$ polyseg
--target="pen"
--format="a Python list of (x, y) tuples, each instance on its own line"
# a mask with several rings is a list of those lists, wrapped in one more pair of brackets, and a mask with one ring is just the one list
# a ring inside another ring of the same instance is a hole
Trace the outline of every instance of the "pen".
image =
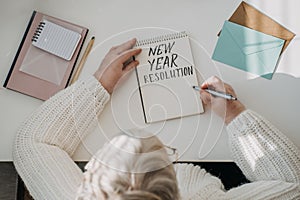
[(80, 61), (76, 71), (71, 81), (71, 85), (72, 84), (77, 80), (82, 69), (90, 52), (92, 48), (95, 38), (94, 35), (89, 42), (83, 55)]
[[(224, 99), (231, 100), (237, 100), (237, 98), (232, 96), (233, 95), (222, 92), (217, 91), (209, 89), (204, 89), (204, 90), (214, 96), (219, 97), (226, 98)], [(198, 91), (199, 91), (202, 89), (197, 86), (193, 86), (193, 90), (194, 89)]]

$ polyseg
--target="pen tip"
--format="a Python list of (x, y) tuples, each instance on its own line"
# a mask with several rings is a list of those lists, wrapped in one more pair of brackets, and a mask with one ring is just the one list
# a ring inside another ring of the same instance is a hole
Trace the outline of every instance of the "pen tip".
[(93, 35), (91, 39), (95, 39), (95, 35), (94, 37)]
[(197, 86), (192, 86), (194, 88)]

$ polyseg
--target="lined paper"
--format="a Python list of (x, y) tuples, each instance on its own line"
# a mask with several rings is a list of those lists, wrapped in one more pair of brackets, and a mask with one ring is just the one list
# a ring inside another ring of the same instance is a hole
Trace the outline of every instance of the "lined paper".
[(81, 37), (81, 34), (58, 25), (47, 20), (43, 20), (40, 24), (39, 28), (37, 28), (36, 34), (34, 37), (32, 44), (37, 47), (55, 55), (67, 60), (71, 60), (73, 54), (76, 49)]

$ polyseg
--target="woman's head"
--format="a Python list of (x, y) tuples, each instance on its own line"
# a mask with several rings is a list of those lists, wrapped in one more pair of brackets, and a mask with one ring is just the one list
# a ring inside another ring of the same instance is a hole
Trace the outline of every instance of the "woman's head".
[(86, 169), (87, 170), (84, 174), (84, 179), (78, 191), (77, 199), (105, 199), (128, 200), (144, 199), (155, 200), (165, 200), (169, 199), (175, 200), (179, 198), (179, 194), (177, 185), (176, 176), (172, 163), (169, 158), (163, 145), (157, 137), (153, 136), (145, 138), (137, 138), (125, 135), (121, 135), (113, 138), (109, 143), (105, 144), (103, 148), (94, 155), (90, 162), (87, 164)]

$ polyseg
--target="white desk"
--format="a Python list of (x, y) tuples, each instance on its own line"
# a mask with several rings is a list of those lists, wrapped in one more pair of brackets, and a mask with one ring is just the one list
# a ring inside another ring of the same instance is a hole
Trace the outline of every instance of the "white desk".
[[(241, 1), (235, 0), (228, 1), (216, 0), (191, 0), (187, 1), (171, 0), (164, 1), (156, 0), (147, 1), (135, 0), (117, 0), (113, 1), (95, 0), (90, 1), (68, 0), (54, 0), (50, 1), (28, 0), (19, 1), (15, 0), (2, 0), (0, 4), (0, 45), (0, 83), (3, 84), (33, 10), (37, 10), (90, 28), (89, 38), (94, 35), (96, 39), (95, 44), (82, 73), (81, 78), (93, 73), (97, 68), (101, 60), (110, 47), (133, 37), (141, 38), (167, 32), (186, 30), (192, 37), (191, 42), (196, 65), (204, 79), (212, 75), (217, 75), (227, 82), (233, 85), (240, 99), (247, 107), (259, 112), (279, 128), (300, 147), (299, 121), (300, 117), (300, 93), (298, 88), (300, 84), (300, 69), (298, 65), (300, 48), (299, 37), (294, 39), (282, 57), (276, 74), (272, 80), (267, 80), (219, 63), (213, 62), (210, 58), (217, 40), (217, 34), (223, 23), (233, 12)], [(169, 121), (165, 124), (158, 123), (147, 127), (140, 123), (139, 104), (135, 104), (135, 92), (131, 97), (128, 91), (133, 91), (134, 79), (128, 74), (126, 82), (122, 82), (112, 97), (110, 102), (100, 117), (97, 129), (94, 133), (88, 136), (76, 153), (75, 160), (85, 160), (109, 138), (121, 129), (134, 127), (134, 122), (149, 131), (154, 131), (165, 143), (178, 148), (182, 160), (227, 160), (231, 159), (227, 142), (227, 137), (222, 121), (208, 110), (204, 115)], [(14, 137), (18, 127), (25, 118), (43, 102), (38, 100), (6, 89), (0, 89), (0, 161), (10, 161)], [(300, 33), (300, 24), (298, 23), (300, 2), (296, 0), (280, 0), (267, 2), (263, 1), (248, 1), (297, 34)], [(286, 71), (293, 73), (295, 77), (281, 73)]]

